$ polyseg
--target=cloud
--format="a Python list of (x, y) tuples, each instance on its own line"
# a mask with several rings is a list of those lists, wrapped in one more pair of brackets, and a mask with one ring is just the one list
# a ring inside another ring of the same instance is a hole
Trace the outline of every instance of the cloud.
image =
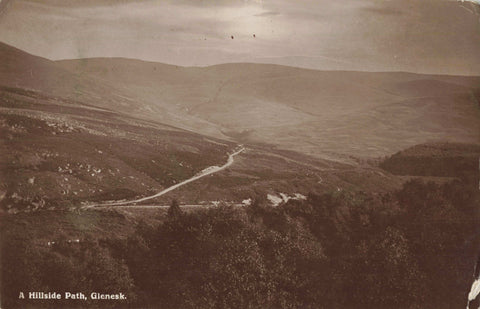
[(233, 6), (240, 6), (253, 3), (259, 3), (259, 1), (253, 0), (23, 0), (34, 3), (41, 3), (47, 5), (66, 7), (74, 8), (75, 7), (88, 7), (111, 6), (116, 6), (131, 3), (147, 2), (154, 3), (157, 5), (180, 5), (202, 7), (210, 7)]
[(26, 2), (37, 3), (46, 5), (51, 6), (68, 7), (72, 8), (79, 7), (90, 7), (110, 5), (121, 5), (126, 3), (130, 3), (142, 1), (152, 1), (150, 0), (137, 0), (139, 1), (133, 0), (22, 0)]
[(455, 1), (431, 0), (347, 0), (337, 1), (317, 0), (209, 1), (203, 5), (203, 1), (185, 0), (178, 1), (156, 0), (132, 1), (110, 0), (26, 0), (13, 2), (9, 11), (0, 21), (0, 40), (30, 52), (53, 59), (105, 56), (137, 58), (180, 65), (208, 65), (227, 62), (245, 62), (271, 58), (274, 63), (296, 64), (317, 69), (347, 69), (382, 71), (394, 70), (459, 74), (480, 74), (480, 45), (478, 18), (462, 8), (462, 4)]

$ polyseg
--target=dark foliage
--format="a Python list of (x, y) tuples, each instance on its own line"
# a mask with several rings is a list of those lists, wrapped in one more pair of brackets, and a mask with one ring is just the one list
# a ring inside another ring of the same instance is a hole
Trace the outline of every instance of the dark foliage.
[(397, 153), (387, 158), (380, 163), (380, 167), (394, 174), (401, 175), (423, 176), (446, 177), (454, 177), (462, 179), (464, 182), (471, 186), (477, 187), (479, 182), (479, 171), (480, 145), (474, 144), (448, 143), (440, 143), (438, 144), (425, 144), (417, 145)]
[(19, 237), (9, 234), (2, 239), (2, 308), (22, 308), (34, 303), (36, 307), (66, 307), (64, 302), (18, 300), (18, 291), (73, 291), (122, 292), (128, 294), (128, 301), (99, 303), (94, 301), (76, 303), (68, 302), (68, 307), (87, 307), (182, 308), (456, 308), (465, 304), (478, 248), (478, 193), (458, 181), (442, 185), (411, 180), (398, 192), (381, 196), (362, 193), (311, 194), (306, 201), (293, 201), (275, 208), (265, 206), (260, 199), (245, 209), (224, 206), (184, 213), (174, 200), (162, 224), (154, 226), (142, 223), (126, 238), (84, 239), (76, 245), (61, 239), (51, 246), (40, 245), (30, 237)]

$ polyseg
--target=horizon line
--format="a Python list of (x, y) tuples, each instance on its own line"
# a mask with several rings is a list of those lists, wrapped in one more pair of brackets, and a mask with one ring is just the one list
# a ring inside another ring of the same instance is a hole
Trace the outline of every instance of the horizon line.
[[(105, 56), (86, 57), (76, 58), (67, 58), (53, 59), (38, 55), (32, 53), (0, 40), (0, 44), (3, 44), (32, 56), (44, 59), (52, 62), (73, 61), (97, 59), (119, 59), (146, 63), (166, 65), (183, 68), (209, 68), (217, 66), (228, 65), (248, 64), (255, 65), (267, 65), (292, 68), (297, 69), (324, 72), (348, 72), (371, 73), (397, 73), (421, 75), (444, 76), (469, 77), (480, 77), (480, 72), (473, 74), (454, 74), (442, 73), (422, 72), (418, 72), (403, 70), (370, 70), (362, 69), (364, 70), (344, 69), (322, 69), (303, 66), (296, 66), (287, 64), (283, 64), (264, 62), (255, 62), (249, 61), (241, 62), (237, 61), (229, 62), (223, 62), (214, 64), (198, 65), (182, 65), (139, 58), (134, 58), (118, 56), (113, 57)], [(280, 56), (275, 58), (301, 57), (310, 58), (315, 58), (315, 56), (305, 56), (292, 55), (288, 56)], [(269, 57), (258, 57), (258, 59), (265, 58), (271, 58)]]

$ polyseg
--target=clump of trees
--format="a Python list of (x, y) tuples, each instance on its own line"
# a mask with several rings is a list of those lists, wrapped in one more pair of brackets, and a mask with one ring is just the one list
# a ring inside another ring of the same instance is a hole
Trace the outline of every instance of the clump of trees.
[[(2, 282), (2, 301), (5, 308), (25, 307), (25, 302), (18, 299), (18, 290), (61, 291), (65, 290), (119, 292), (128, 293), (128, 302), (82, 303), (77, 305), (88, 307), (111, 305), (115, 307), (146, 308), (452, 308), (464, 305), (471, 281), (478, 247), (478, 192), (457, 181), (442, 185), (411, 180), (398, 192), (382, 195), (340, 192), (319, 195), (309, 194), (307, 201), (291, 201), (278, 207), (270, 207), (258, 200), (245, 208), (234, 208), (228, 206), (185, 212), (174, 202), (162, 223), (155, 227), (141, 222), (127, 239), (83, 240), (78, 246), (64, 245), (40, 247), (28, 239), (4, 239), (2, 245)], [(49, 308), (66, 304), (34, 302)]]
[(439, 144), (420, 144), (399, 152), (388, 157), (380, 162), (380, 167), (394, 174), (401, 175), (425, 176), (444, 177), (455, 177), (461, 179), (467, 185), (478, 188), (479, 179), (478, 166), (480, 151), (480, 145), (475, 144), (447, 143)]

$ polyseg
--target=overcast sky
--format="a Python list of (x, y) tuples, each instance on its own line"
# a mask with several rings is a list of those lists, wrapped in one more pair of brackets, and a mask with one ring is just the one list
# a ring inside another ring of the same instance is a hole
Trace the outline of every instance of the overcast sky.
[(258, 62), (275, 63), (319, 69), (333, 69), (379, 71), (400, 71), (480, 75), (480, 10), (472, 3), (447, 0), (229, 0), (143, 0), (9, 0), (0, 0), (0, 41), (53, 60), (92, 57), (127, 57), (187, 66), (201, 66), (231, 62)]

